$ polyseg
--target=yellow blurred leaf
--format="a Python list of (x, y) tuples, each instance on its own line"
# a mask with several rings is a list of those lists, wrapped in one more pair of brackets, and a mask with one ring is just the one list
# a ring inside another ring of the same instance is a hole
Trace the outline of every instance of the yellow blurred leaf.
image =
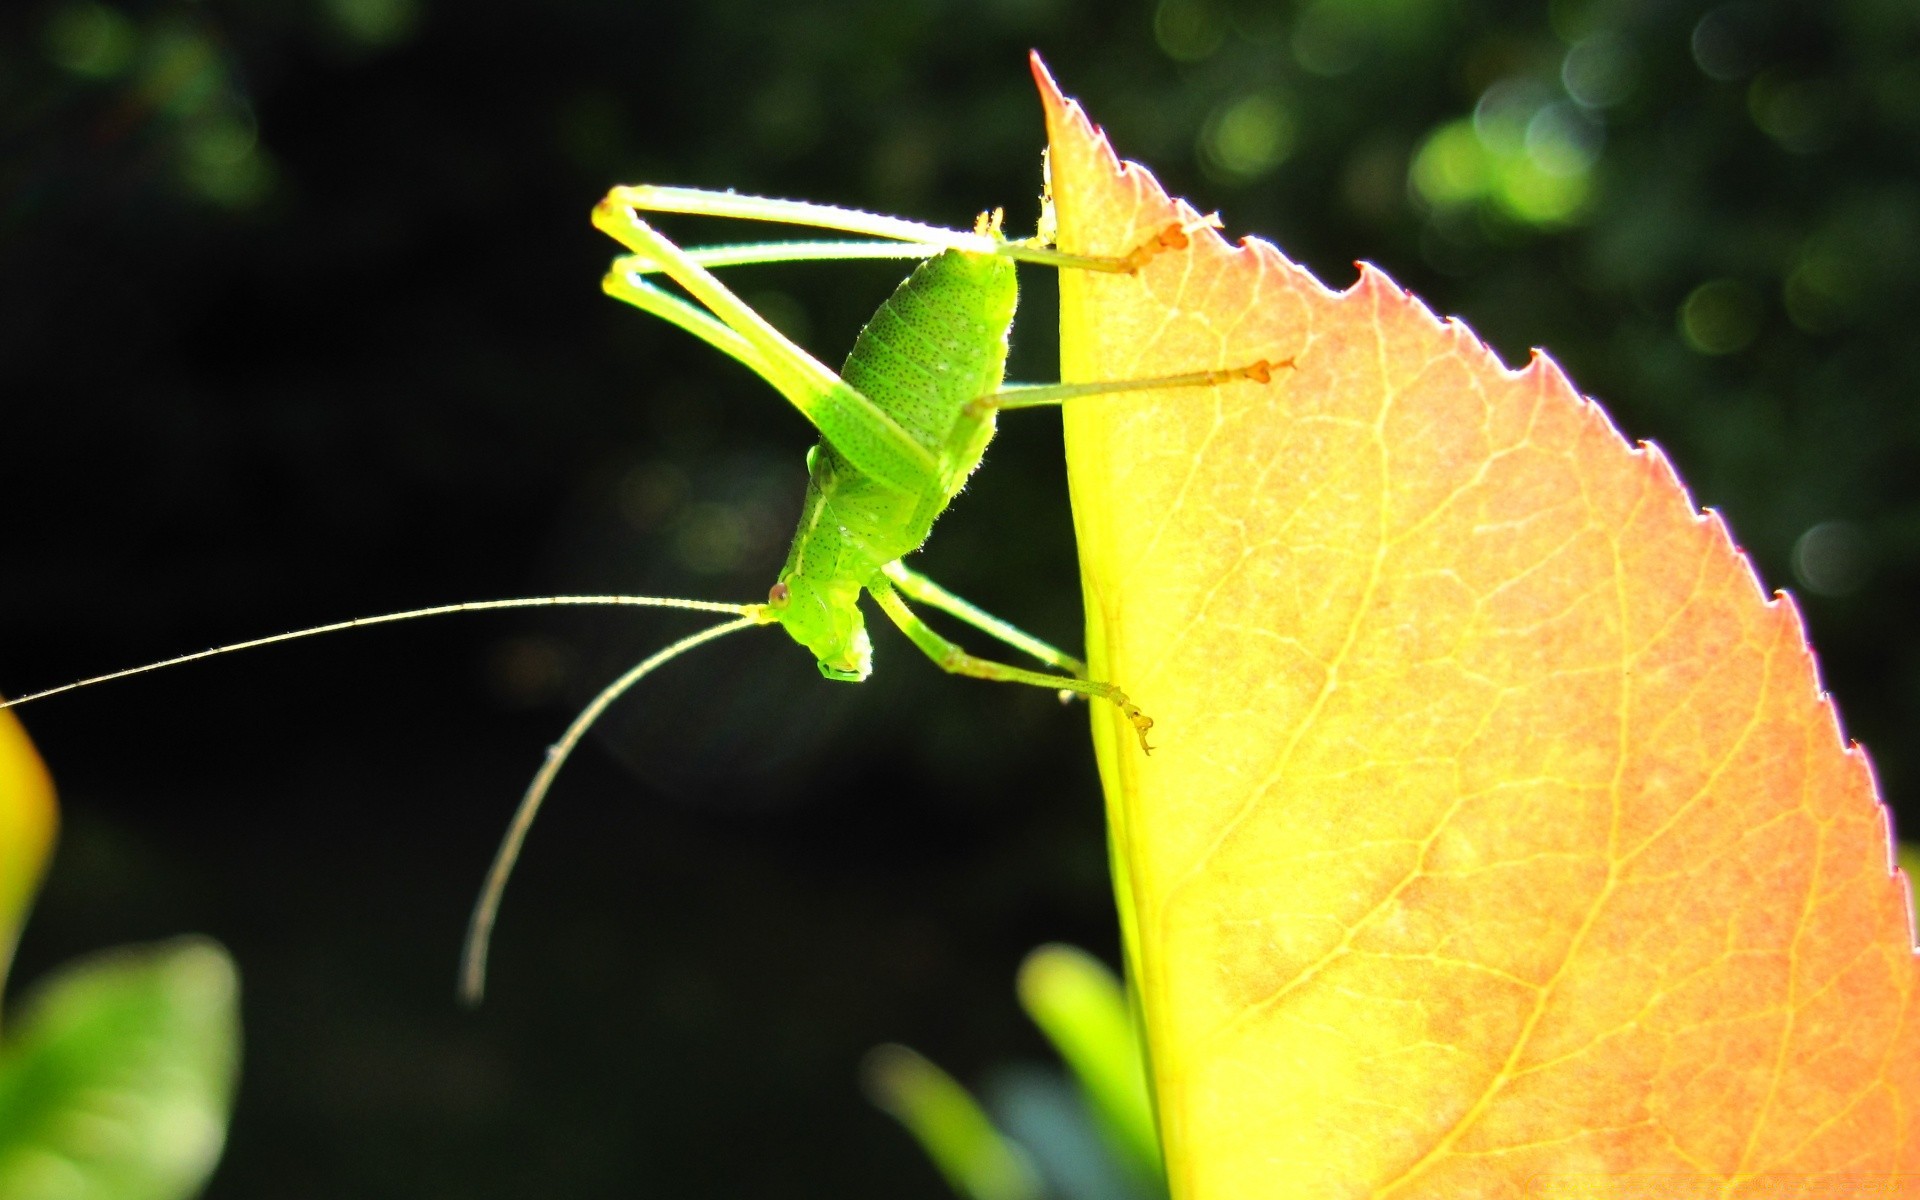
[(25, 732), (11, 712), (0, 712), (0, 992), (4, 985), (20, 929), (43, 874), (58, 822), (52, 782)]

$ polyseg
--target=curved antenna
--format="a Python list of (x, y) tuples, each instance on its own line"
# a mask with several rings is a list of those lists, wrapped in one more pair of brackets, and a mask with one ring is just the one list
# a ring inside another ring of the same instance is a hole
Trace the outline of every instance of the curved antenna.
[(732, 613), (754, 623), (765, 623), (773, 619), (766, 614), (766, 606), (635, 595), (579, 595), (520, 598), (447, 604), (340, 621), (279, 634), (237, 642), (80, 680), (11, 699), (0, 698), (0, 710), (12, 708), (76, 689), (233, 652), (345, 630), (431, 616), (521, 608), (573, 606), (636, 606)]
[(620, 697), (659, 666), (700, 645), (739, 630), (769, 622), (761, 606), (735, 606), (735, 611), (750, 610), (738, 618), (683, 637), (634, 666), (595, 696), (574, 719), (559, 740), (552, 745), (517, 808), (495, 856), (473, 910), (462, 953), (459, 990), (462, 1001), (470, 1007), (479, 1005), (484, 996), (489, 943), (505, 888), (529, 830), (557, 774), (589, 728)]

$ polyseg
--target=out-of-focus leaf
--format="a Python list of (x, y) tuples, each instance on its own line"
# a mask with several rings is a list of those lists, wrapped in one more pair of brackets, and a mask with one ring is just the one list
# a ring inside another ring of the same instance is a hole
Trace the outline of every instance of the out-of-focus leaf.
[(1109, 1143), (1135, 1173), (1157, 1181), (1163, 1170), (1146, 1081), (1138, 1028), (1130, 1012), (1122, 984), (1097, 958), (1073, 946), (1053, 944), (1036, 948), (1023, 963), (1016, 983), (1022, 1004), (1077, 1077)]
[(1164, 1175), (1144, 1177), (1115, 1151), (1112, 1140), (1091, 1111), (1085, 1090), (1058, 1067), (1033, 1064), (1017, 1064), (992, 1070), (981, 1085), (981, 1100), (998, 1127), (1027, 1153), (1043, 1183), (1047, 1200), (1167, 1200)]
[(883, 1044), (870, 1052), (863, 1066), (863, 1079), (872, 1102), (901, 1122), (920, 1144), (956, 1193), (967, 1200), (1037, 1200), (1042, 1191), (1038, 1176), (1022, 1150), (998, 1131), (970, 1093), (942, 1069), (909, 1047)]
[(1093, 709), (1129, 956), (1140, 991), (1160, 1127), (1174, 1196), (1194, 1198), (1595, 1194), (1624, 1175), (1665, 1177), (1664, 1193), (1775, 1194), (1789, 1186), (1879, 1185), (1920, 1167), (1920, 995), (1907, 900), (1864, 756), (1841, 737), (1790, 602), (1767, 598), (1719, 519), (1698, 512), (1657, 450), (1630, 446), (1546, 358), (1508, 372), (1463, 325), (1441, 322), (1376, 270), (1334, 294), (1263, 242), (1228, 245), (1107, 142), (1042, 73), (1061, 249), (1125, 255), (1176, 224), (1193, 228), (1191, 248), (1160, 254), (1133, 276), (1062, 272), (1062, 375), (1069, 380), (1120, 379), (1293, 359), (1271, 382), (1110, 397), (1066, 407), (1067, 449), (1095, 675), (1117, 681), (1159, 724), (1150, 758), (1108, 705)]
[(10, 711), (0, 712), (0, 994), (4, 987), (19, 931), (42, 875), (55, 834), (57, 812), (51, 780), (23, 729)]
[(0, 1052), (0, 1197), (10, 1200), (172, 1200), (197, 1194), (219, 1157), (228, 1123), (238, 1058), (237, 974), (225, 950), (203, 939), (188, 939), (152, 947), (113, 950), (70, 965), (40, 983), (20, 1007)]

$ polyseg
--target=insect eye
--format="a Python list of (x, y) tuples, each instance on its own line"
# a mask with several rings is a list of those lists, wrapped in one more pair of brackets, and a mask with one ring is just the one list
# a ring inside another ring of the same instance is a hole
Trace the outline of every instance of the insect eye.
[(790, 590), (784, 582), (776, 582), (770, 590), (768, 603), (774, 608), (784, 608), (790, 600)]

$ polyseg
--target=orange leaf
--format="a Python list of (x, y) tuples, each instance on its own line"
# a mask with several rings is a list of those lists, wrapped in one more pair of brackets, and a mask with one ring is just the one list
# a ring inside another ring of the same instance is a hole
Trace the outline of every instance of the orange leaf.
[(11, 712), (0, 712), (0, 988), (3, 988), (21, 923), (41, 878), (54, 835), (56, 810), (51, 782), (30, 741)]
[[(1067, 406), (1068, 455), (1095, 674), (1118, 681), (1157, 722), (1154, 755), (1143, 756), (1109, 705), (1093, 710), (1132, 969), (1138, 982), (1175, 1197), (1617, 1195), (1621, 1175), (1666, 1179), (1664, 1195), (1747, 1176), (1920, 1171), (1920, 999), (1907, 902), (1864, 755), (1841, 738), (1789, 600), (1768, 598), (1717, 516), (1699, 514), (1657, 449), (1631, 446), (1545, 357), (1510, 372), (1460, 323), (1440, 321), (1375, 269), (1335, 294), (1263, 242), (1233, 246), (1201, 227), (1187, 250), (1161, 253), (1133, 276), (1062, 273), (1064, 377), (1128, 378), (1294, 359), (1269, 382), (1106, 398)], [(1047, 110), (1061, 248), (1114, 256), (1197, 217), (1138, 166), (1124, 163), (1035, 63)]]

